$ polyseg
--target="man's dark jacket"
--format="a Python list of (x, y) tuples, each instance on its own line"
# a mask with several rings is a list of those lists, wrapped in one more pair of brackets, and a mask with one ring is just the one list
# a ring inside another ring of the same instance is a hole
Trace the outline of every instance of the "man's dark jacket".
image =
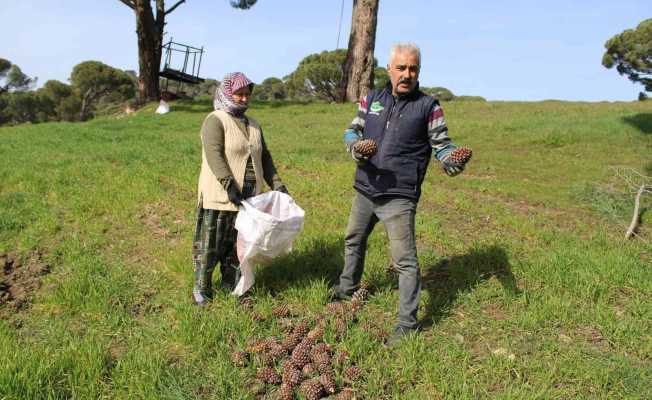
[(438, 100), (423, 93), (416, 88), (407, 94), (395, 98), (391, 92), (391, 85), (380, 91), (373, 90), (366, 96), (367, 106), (363, 135), (363, 139), (373, 139), (378, 145), (378, 152), (366, 162), (359, 164), (356, 172), (354, 188), (365, 195), (374, 199), (384, 197), (403, 197), (418, 201), (421, 193), (421, 187), (432, 152), (432, 148), (428, 135), (428, 117)]

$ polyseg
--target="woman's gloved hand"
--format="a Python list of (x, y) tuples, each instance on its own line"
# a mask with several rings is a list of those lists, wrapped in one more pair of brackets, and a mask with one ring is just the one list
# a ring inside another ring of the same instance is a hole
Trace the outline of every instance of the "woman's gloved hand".
[(227, 193), (230, 202), (236, 205), (236, 206), (240, 206), (242, 202), (242, 195), (235, 182), (233, 177), (229, 177), (220, 181)]
[(274, 188), (275, 191), (278, 191), (289, 195), (289, 193), (285, 185), (283, 184), (280, 185)]

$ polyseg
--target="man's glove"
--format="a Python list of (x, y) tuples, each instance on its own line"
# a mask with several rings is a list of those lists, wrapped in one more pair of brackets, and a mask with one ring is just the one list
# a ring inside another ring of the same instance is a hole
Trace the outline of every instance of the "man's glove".
[(354, 147), (352, 147), (350, 151), (351, 153), (352, 158), (357, 162), (355, 163), (361, 164), (365, 163), (369, 158), (370, 157), (365, 156), (360, 153), (356, 151)]
[(236, 205), (236, 206), (240, 206), (242, 202), (242, 195), (240, 191), (237, 187), (235, 182), (233, 178), (229, 176), (229, 178), (222, 180), (222, 184), (227, 193), (230, 202)]
[(464, 169), (465, 165), (463, 164), (459, 164), (454, 162), (449, 153), (441, 162), (444, 170), (448, 176), (452, 177), (457, 175), (461, 173)]
[(278, 191), (289, 195), (289, 193), (285, 185), (280, 185), (273, 189), (276, 191)]
[(354, 142), (351, 147), (351, 152), (352, 156), (358, 163), (366, 161), (376, 153), (378, 149), (378, 145), (374, 140), (370, 139), (362, 139)]

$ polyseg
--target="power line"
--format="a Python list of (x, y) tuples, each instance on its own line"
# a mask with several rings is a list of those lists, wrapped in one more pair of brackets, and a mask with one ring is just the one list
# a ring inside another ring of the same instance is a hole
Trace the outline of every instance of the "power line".
[(338, 24), (337, 40), (336, 49), (339, 49), (340, 38), (342, 19), (343, 19), (344, 5), (344, 0), (342, 0), (341, 3), (341, 10), (339, 19)]

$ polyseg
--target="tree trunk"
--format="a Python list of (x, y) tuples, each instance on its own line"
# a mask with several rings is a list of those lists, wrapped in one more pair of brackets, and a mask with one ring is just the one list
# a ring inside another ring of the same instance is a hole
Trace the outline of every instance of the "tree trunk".
[(161, 58), (161, 49), (165, 16), (164, 5), (164, 0), (156, 0), (156, 6), (157, 10), (155, 19), (150, 0), (135, 0), (135, 6), (134, 10), (136, 15), (139, 59), (139, 80), (138, 84), (139, 98), (141, 102), (152, 101), (158, 101), (160, 97), (159, 86), (159, 73)]
[(361, 96), (365, 96), (373, 85), (374, 53), (379, 0), (353, 0), (353, 4), (352, 21), (348, 47), (347, 58), (344, 66), (342, 80), (340, 86), (340, 93), (343, 101), (357, 102)]
[(82, 98), (82, 102), (79, 117), (80, 121), (85, 121), (88, 119), (90, 112), (90, 108), (93, 98), (95, 95), (93, 88), (87, 90), (84, 94)]

